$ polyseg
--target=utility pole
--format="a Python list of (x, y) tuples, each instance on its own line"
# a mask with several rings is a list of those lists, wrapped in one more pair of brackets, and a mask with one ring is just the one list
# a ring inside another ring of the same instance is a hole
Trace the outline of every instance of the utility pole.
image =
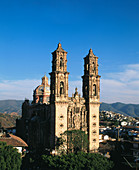
[(117, 141), (120, 141), (119, 136), (119, 127), (117, 130)]

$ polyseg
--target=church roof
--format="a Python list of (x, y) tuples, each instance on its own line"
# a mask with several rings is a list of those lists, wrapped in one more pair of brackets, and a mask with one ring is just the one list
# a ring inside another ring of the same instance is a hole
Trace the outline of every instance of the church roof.
[(50, 85), (47, 84), (45, 88), (45, 86), (46, 85), (42, 84), (38, 86), (37, 87), (34, 91), (34, 94), (41, 95), (45, 94), (44, 93), (44, 87), (45, 89), (46, 87), (46, 92), (50, 94)]
[(37, 86), (34, 91), (34, 94), (41, 95), (43, 95), (44, 92), (44, 88), (46, 88), (46, 92), (49, 93), (51, 92), (49, 92), (50, 90), (50, 85), (48, 83), (48, 78), (45, 74), (42, 78), (42, 82), (41, 85)]
[(85, 57), (84, 58), (84, 59), (89, 57), (90, 59), (90, 57), (93, 58), (91, 57), (97, 58), (99, 57), (95, 56), (95, 54), (93, 52), (92, 48), (90, 48), (89, 51), (88, 55)]
[(8, 134), (5, 136), (0, 137), (0, 141), (8, 143), (6, 144), (9, 145), (16, 147), (27, 147), (28, 146), (25, 141), (24, 142), (21, 138), (11, 134)]
[(66, 52), (67, 53), (62, 47), (61, 43), (59, 43), (57, 49), (53, 52), (52, 51), (52, 55), (53, 53), (59, 51), (60, 52)]
[(41, 78), (44, 79), (48, 80), (48, 77), (45, 75)]
[(93, 51), (92, 48), (90, 48), (89, 53), (91, 55), (93, 55)]

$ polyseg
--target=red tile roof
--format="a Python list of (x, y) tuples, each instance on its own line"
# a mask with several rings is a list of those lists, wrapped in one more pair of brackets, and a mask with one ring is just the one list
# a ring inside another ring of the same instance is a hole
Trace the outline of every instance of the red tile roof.
[(27, 147), (29, 146), (25, 143), (27, 142), (24, 142), (21, 138), (11, 134), (8, 135), (10, 136), (3, 137), (5, 136), (1, 137), (0, 136), (0, 141), (8, 143), (7, 144), (7, 145), (11, 145), (15, 147)]

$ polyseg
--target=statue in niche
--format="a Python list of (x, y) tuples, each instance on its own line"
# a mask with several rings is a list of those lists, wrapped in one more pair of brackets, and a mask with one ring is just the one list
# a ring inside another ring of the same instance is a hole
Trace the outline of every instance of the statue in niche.
[(60, 82), (60, 95), (63, 94), (64, 94), (64, 82)]
[(80, 115), (79, 114), (75, 114), (74, 119), (73, 117), (74, 125), (75, 130), (76, 129), (80, 129)]

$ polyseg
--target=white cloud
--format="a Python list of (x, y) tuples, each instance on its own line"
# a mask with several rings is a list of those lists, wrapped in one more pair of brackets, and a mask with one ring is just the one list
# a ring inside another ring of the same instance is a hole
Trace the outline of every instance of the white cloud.
[(108, 73), (107, 76), (108, 77), (112, 79), (120, 80), (122, 82), (129, 82), (135, 80), (139, 80), (139, 64), (133, 64), (129, 65), (126, 65), (122, 67), (122, 71), (120, 72), (112, 73)]
[(133, 103), (139, 104), (139, 64), (131, 64), (133, 65), (129, 65), (123, 66), (123, 71), (121, 72), (107, 74), (107, 79), (102, 79), (101, 82), (101, 97), (102, 101), (112, 103), (112, 102), (116, 102)]
[[(1, 82), (0, 83), (0, 100), (12, 99), (23, 100), (26, 98), (30, 99), (31, 101), (33, 98), (32, 99), (33, 91), (37, 86), (41, 84), (41, 81), (39, 80), (31, 80), (27, 79), (25, 80), (4, 80)], [(81, 81), (69, 81), (69, 96), (72, 96), (72, 92), (73, 94), (75, 91), (76, 86), (78, 88), (78, 92), (81, 93)]]
[[(138, 84), (138, 89), (136, 88), (134, 88), (134, 86), (129, 86), (128, 83), (124, 82), (126, 83), (121, 83), (120, 81), (107, 79), (106, 81), (105, 79), (103, 80), (102, 78), (101, 83), (101, 101), (111, 103), (115, 102), (132, 103), (139, 104), (139, 81)], [(133, 82), (132, 82), (132, 85), (135, 83)]]
[[(107, 74), (107, 78), (102, 78), (101, 81), (101, 90), (100, 88), (101, 94), (101, 101), (111, 103), (115, 102), (134, 103), (139, 104), (139, 64), (131, 64), (133, 65), (129, 65), (123, 66), (122, 72), (113, 73), (109, 73)], [(4, 80), (0, 82), (0, 100), (7, 99), (20, 99), (22, 100), (26, 98), (32, 99), (33, 90), (41, 83), (41, 80)], [(82, 80), (78, 80), (76, 81), (69, 81), (69, 96), (72, 96), (72, 93), (74, 93), (77, 86), (78, 90), (78, 91), (81, 95), (82, 91)]]
[(1, 100), (8, 99), (15, 99), (22, 100), (26, 98), (31, 99), (32, 99), (33, 90), (40, 84), (40, 80), (31, 80), (25, 79), (27, 80), (4, 80), (0, 82), (0, 98)]
[(130, 69), (137, 70), (139, 71), (139, 64), (128, 64), (130, 65), (126, 65), (126, 68)]
[(72, 96), (72, 93), (75, 93), (75, 89), (77, 86), (79, 94), (82, 94), (82, 81), (80, 80), (76, 80), (78, 81), (69, 81), (69, 92), (68, 90), (69, 96)]

